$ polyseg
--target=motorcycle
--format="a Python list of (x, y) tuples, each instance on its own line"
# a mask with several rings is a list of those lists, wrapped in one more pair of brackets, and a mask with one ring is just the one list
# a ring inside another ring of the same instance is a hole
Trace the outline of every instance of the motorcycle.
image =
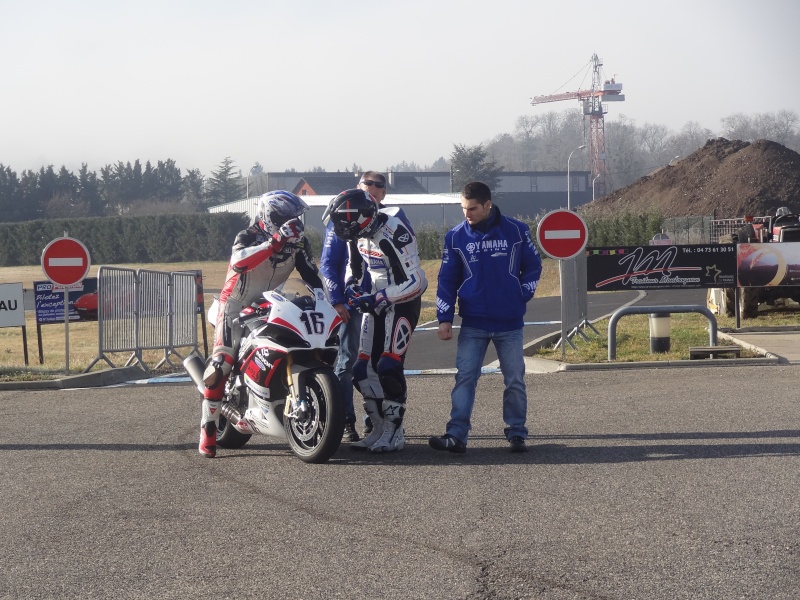
[[(292, 452), (305, 463), (325, 463), (337, 450), (343, 435), (344, 415), (339, 384), (333, 370), (339, 345), (338, 329), (342, 319), (327, 300), (323, 291), (313, 289), (298, 278), (291, 278), (276, 289), (263, 293), (264, 300), (242, 310), (232, 326), (234, 335), (240, 339), (232, 372), (226, 383), (220, 411), (217, 444), (223, 448), (234, 449), (243, 447), (255, 433), (286, 439)], [(182, 362), (202, 395), (205, 363), (198, 355), (191, 355)], [(209, 322), (215, 323), (216, 301), (209, 311)]]

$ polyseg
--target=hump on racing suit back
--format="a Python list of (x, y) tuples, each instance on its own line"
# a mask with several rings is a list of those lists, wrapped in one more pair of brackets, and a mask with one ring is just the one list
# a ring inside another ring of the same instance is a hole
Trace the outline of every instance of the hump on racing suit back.
[(382, 212), (390, 216), (398, 217), (413, 235), (416, 235), (411, 224), (401, 207), (395, 206), (381, 206), (378, 212)]

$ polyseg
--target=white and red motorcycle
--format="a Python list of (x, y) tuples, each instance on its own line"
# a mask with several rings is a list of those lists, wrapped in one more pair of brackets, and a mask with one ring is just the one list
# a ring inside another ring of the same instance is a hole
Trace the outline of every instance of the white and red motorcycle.
[[(333, 369), (339, 344), (338, 331), (341, 319), (321, 290), (315, 290), (297, 278), (291, 278), (276, 290), (264, 292), (264, 300), (244, 309), (233, 323), (234, 335), (241, 334), (237, 358), (227, 382), (221, 406), (217, 442), (220, 447), (234, 449), (243, 447), (255, 433), (286, 439), (293, 453), (304, 462), (319, 463), (327, 461), (337, 450), (343, 436), (344, 416), (339, 385)], [(196, 354), (184, 360), (183, 365), (202, 394), (204, 361)], [(215, 323), (214, 306), (209, 312), (209, 321)]]

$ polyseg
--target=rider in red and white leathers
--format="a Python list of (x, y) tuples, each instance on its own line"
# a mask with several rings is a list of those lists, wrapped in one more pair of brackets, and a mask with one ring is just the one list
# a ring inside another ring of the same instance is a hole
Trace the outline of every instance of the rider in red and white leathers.
[(308, 240), (302, 235), (304, 227), (299, 218), (309, 207), (300, 197), (285, 191), (273, 191), (261, 196), (258, 201), (258, 213), (255, 223), (237, 235), (232, 248), (232, 254), (224, 286), (220, 292), (212, 358), (204, 374), (204, 398), (202, 404), (200, 453), (212, 459), (216, 454), (216, 434), (218, 429), (220, 401), (234, 362), (238, 335), (232, 329), (233, 320), (237, 318), (242, 309), (259, 299), (265, 291), (274, 289), (285, 282), (296, 268), (304, 281), (313, 287), (322, 289), (323, 285), (309, 250)]
[(404, 372), (404, 361), (421, 309), (421, 297), (427, 287), (427, 281), (419, 259), (415, 234), (409, 223), (398, 215), (398, 208), (379, 208), (374, 198), (362, 189), (344, 191), (333, 199), (328, 210), (336, 235), (350, 243), (350, 260), (347, 272), (347, 294), (350, 304), (364, 314), (358, 358), (353, 368), (353, 383), (364, 399), (364, 409), (373, 423), (373, 431), (364, 439), (351, 445), (355, 449), (369, 449), (374, 452), (389, 452), (402, 449), (404, 445), (403, 421), (407, 396), (407, 388)]

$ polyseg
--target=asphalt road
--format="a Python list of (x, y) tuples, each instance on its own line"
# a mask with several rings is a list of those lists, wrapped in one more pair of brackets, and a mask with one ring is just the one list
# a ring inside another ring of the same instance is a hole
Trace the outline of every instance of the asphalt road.
[(382, 456), (363, 455), (343, 446), (327, 465), (304, 465), (278, 440), (255, 437), (248, 446), (208, 461), (197, 454), (198, 401), (192, 385), (147, 385), (60, 391), (0, 391), (0, 438), (2, 527), (0, 531), (0, 598), (294, 598), (647, 599), (793, 599), (800, 596), (800, 468), (800, 411), (796, 391), (799, 371), (796, 366), (742, 367), (575, 372), (527, 375), (531, 453), (510, 455), (501, 433), (502, 376), (489, 374), (481, 379), (468, 452), (462, 456), (435, 452), (427, 446), (427, 436), (442, 434), (448, 413), (452, 375), (409, 378), (408, 443), (403, 452)]

